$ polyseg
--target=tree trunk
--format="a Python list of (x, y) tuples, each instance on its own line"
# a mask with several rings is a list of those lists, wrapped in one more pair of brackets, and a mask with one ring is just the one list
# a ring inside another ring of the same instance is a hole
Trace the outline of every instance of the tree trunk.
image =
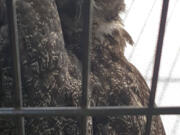
[[(80, 44), (80, 39), (82, 32), (82, 13), (81, 15), (82, 6), (81, 0), (75, 2), (70, 0), (57, 0), (58, 10), (54, 0), (20, 0), (16, 2), (17, 10), (17, 17), (18, 31), (20, 50), (23, 96), (23, 105), (26, 107), (75, 106), (80, 106), (81, 100), (81, 64), (82, 50)], [(101, 16), (108, 17), (97, 10), (99, 8), (95, 9), (93, 25), (93, 39), (91, 57), (90, 90), (92, 95), (90, 98), (91, 106), (108, 106), (123, 105), (148, 106), (149, 89), (144, 80), (135, 67), (126, 60), (123, 53), (126, 41), (131, 40), (128, 34), (125, 30), (120, 28), (120, 32), (114, 31), (110, 34), (102, 28), (100, 29), (101, 26), (109, 26), (109, 24), (116, 24), (120, 20), (115, 20), (111, 22), (101, 22)], [(0, 107), (13, 107), (12, 95), (13, 91), (13, 80), (12, 57), (10, 49), (11, 47), (9, 43), (7, 20), (6, 8), (5, 4), (5, 0), (0, 0), (0, 74), (1, 83), (0, 90)], [(38, 118), (25, 118), (26, 135), (79, 135), (81, 128), (81, 118), (77, 117), (42, 117)], [(128, 116), (108, 117), (92, 117), (93, 126), (92, 130), (94, 135), (121, 135), (125, 134), (132, 135), (143, 135), (145, 131), (146, 116)], [(0, 135), (15, 135), (15, 125), (11, 119), (0, 118)], [(165, 135), (163, 127), (159, 116), (153, 118), (152, 135)], [(118, 9), (123, 6), (123, 0), (120, 1)], [(99, 0), (96, 0), (96, 6), (101, 6)], [(118, 32), (119, 39), (115, 38)], [(111, 11), (111, 14), (117, 15)], [(114, 6), (118, 4), (115, 2)]]

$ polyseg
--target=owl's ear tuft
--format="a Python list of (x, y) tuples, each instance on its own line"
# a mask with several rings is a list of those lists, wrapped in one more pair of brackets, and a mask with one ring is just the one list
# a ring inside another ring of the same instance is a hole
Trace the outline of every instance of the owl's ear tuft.
[(124, 39), (125, 37), (126, 42), (127, 42), (131, 45), (135, 44), (134, 43), (134, 42), (132, 38), (129, 34), (124, 28), (122, 31), (122, 32)]

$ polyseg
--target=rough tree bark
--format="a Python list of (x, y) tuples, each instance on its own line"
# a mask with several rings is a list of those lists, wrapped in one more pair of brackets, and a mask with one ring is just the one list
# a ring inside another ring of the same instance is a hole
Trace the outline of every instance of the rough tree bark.
[[(80, 36), (82, 32), (82, 1), (64, 0), (49, 0), (19, 0), (16, 2), (17, 8), (18, 32), (20, 49), (22, 76), (23, 94), (24, 106), (28, 107), (43, 106), (79, 106), (81, 102), (81, 60), (82, 52), (80, 44)], [(135, 67), (127, 61), (124, 55), (124, 49), (126, 42), (133, 43), (132, 39), (127, 32), (123, 29), (123, 25), (121, 20), (117, 15), (124, 10), (124, 0), (94, 0), (93, 31), (93, 39), (91, 57), (90, 89), (92, 96), (90, 99), (92, 106), (107, 106), (124, 105), (147, 106), (149, 94), (149, 89), (141, 75)], [(6, 107), (13, 106), (12, 93), (13, 93), (12, 60), (8, 35), (8, 28), (7, 24), (5, 0), (0, 0), (0, 77), (0, 107)], [(146, 116), (128, 116), (108, 117), (92, 117), (92, 130), (94, 135), (143, 135), (145, 130)], [(56, 117), (44, 118), (25, 118), (26, 134), (29, 135), (79, 135), (81, 127), (81, 119), (77, 117)], [(12, 119), (0, 118), (0, 135), (15, 135), (15, 127)], [(165, 135), (163, 127), (159, 116), (153, 117), (152, 130), (151, 128), (152, 135)], [(110, 8), (109, 4), (113, 5)]]

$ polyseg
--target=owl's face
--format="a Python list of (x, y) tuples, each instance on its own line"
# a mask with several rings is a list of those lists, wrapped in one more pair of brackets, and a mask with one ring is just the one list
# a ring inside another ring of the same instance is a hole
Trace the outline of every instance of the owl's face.
[(98, 17), (102, 17), (105, 19), (103, 20), (110, 21), (116, 19), (119, 17), (119, 13), (123, 11), (124, 11), (125, 7), (124, 0), (94, 0), (93, 5), (94, 3), (94, 7), (95, 13)]

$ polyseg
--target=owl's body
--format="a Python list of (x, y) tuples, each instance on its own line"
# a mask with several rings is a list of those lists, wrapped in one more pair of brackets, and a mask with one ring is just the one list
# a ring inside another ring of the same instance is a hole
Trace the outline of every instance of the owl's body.
[[(25, 0), (17, 2), (18, 24), (19, 36), (21, 55), (21, 62), (23, 85), (24, 106), (79, 106), (81, 95), (81, 69), (82, 47), (80, 44), (80, 40), (82, 32), (82, 0), (56, 0), (57, 5), (60, 17), (60, 21), (54, 0)], [(128, 33), (124, 30), (122, 21), (118, 14), (125, 10), (125, 5), (123, 0), (93, 0), (94, 11), (93, 16), (92, 37), (91, 60), (90, 87), (91, 95), (90, 100), (92, 106), (108, 106), (123, 105), (148, 106), (149, 89), (141, 75), (134, 66), (127, 61), (124, 55), (124, 49), (127, 43), (134, 44)], [(92, 117), (92, 134), (97, 135), (143, 135), (145, 130), (146, 116), (128, 116), (110, 117)], [(39, 118), (35, 119), (31, 118), (26, 119), (26, 131), (27, 135), (45, 134), (52, 135), (79, 135), (81, 128), (81, 119), (77, 117), (53, 117), (51, 118)], [(1, 99), (1, 106), (12, 106), (11, 98), (12, 84), (12, 70), (11, 57), (8, 56), (10, 52), (8, 49), (9, 45), (8, 40), (8, 35), (3, 33), (7, 30), (7, 23), (4, 23), (1, 27), (0, 39), (0, 56), (0, 64), (2, 88), (1, 94), (6, 98)], [(153, 117), (152, 135), (165, 135), (161, 121), (159, 117)], [(14, 134), (13, 125), (13, 121), (9, 128), (5, 127), (0, 135), (7, 135)], [(1, 122), (5, 120), (0, 118), (0, 127), (3, 127)], [(7, 88), (4, 82), (8, 81)], [(5, 1), (0, 0), (0, 3)]]
[[(91, 61), (91, 88), (92, 95), (93, 105), (98, 106), (130, 105), (143, 107), (148, 105), (150, 91), (144, 79), (136, 68), (132, 64), (128, 62), (124, 55), (124, 51), (127, 43), (133, 45), (133, 41), (127, 31), (123, 28), (123, 24), (122, 20), (119, 15), (125, 10), (124, 0), (93, 0), (93, 11), (92, 36)], [(146, 116), (124, 116), (122, 117), (108, 117), (106, 120), (102, 118), (95, 118), (94, 124), (95, 134), (100, 135), (98, 134), (108, 135), (112, 134), (116, 135), (123, 134), (133, 135), (144, 134), (146, 121)], [(59, 7), (59, 11), (61, 18), (66, 48), (72, 53), (76, 55), (81, 61), (82, 52), (82, 48), (79, 43), (81, 37), (82, 27), (82, 15), (78, 18), (79, 14), (81, 15), (83, 14), (78, 11), (81, 6), (76, 3), (75, 13), (74, 16), (70, 16), (63, 8)], [(165, 135), (164, 130), (160, 118), (157, 116), (153, 118), (152, 135)], [(70, 20), (70, 24), (65, 21)]]

